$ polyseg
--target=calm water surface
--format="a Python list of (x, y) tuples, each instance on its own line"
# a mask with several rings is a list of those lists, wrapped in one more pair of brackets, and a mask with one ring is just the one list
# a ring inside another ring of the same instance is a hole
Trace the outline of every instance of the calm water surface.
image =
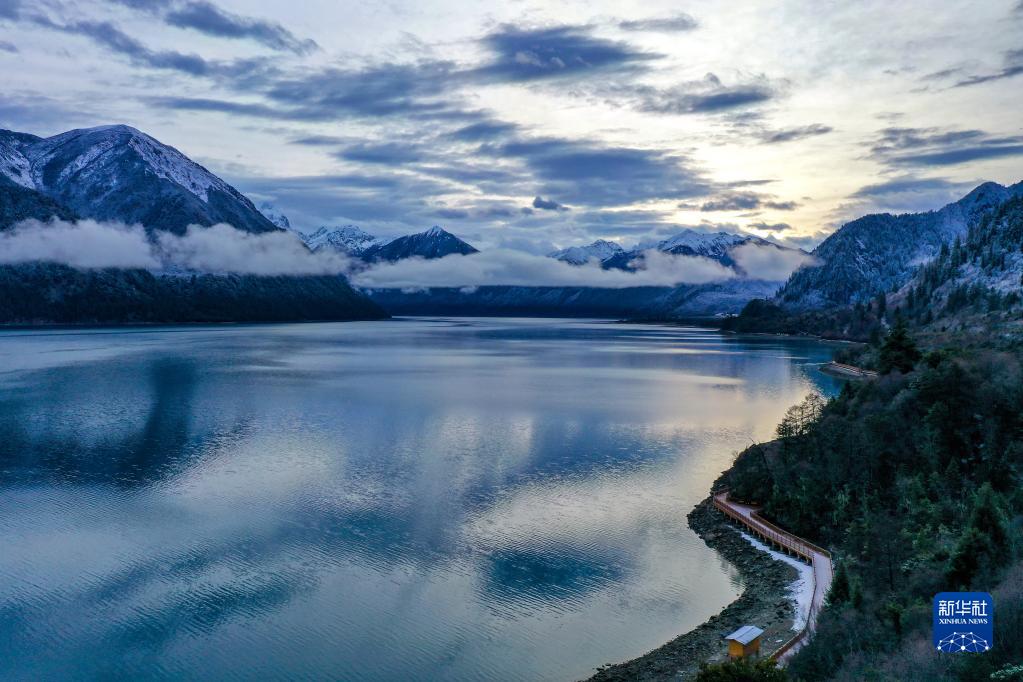
[(815, 388), (832, 393), (837, 385), (816, 368), (831, 355), (829, 347), (812, 341), (722, 336), (706, 330), (557, 320), (408, 319), (365, 323), (122, 330), (0, 331), (0, 679), (573, 680), (601, 664), (634, 657), (699, 624), (740, 592), (735, 573), (688, 529), (684, 517), (739, 448), (769, 436), (787, 408)]

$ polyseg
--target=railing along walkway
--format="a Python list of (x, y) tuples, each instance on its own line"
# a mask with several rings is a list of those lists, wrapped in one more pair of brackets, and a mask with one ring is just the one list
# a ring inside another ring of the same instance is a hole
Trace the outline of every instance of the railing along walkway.
[(833, 579), (833, 567), (831, 555), (828, 551), (790, 533), (762, 518), (757, 512), (760, 508), (730, 500), (727, 491), (713, 495), (713, 503), (716, 508), (745, 526), (767, 542), (777, 546), (780, 550), (793, 554), (806, 561), (812, 566), (813, 594), (806, 623), (803, 629), (770, 656), (782, 664), (810, 639), (816, 627), (818, 614), (824, 603)]

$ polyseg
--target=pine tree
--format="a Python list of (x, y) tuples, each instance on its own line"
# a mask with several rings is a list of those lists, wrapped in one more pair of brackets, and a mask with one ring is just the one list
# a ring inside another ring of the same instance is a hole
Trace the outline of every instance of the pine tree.
[(884, 375), (896, 370), (905, 373), (911, 371), (920, 358), (921, 354), (914, 341), (909, 335), (905, 321), (900, 314), (896, 319), (895, 324), (885, 339), (879, 353), (879, 368)]
[(851, 594), (851, 590), (848, 573), (844, 562), (840, 562), (836, 570), (830, 590), (828, 594), (828, 603), (832, 605), (842, 604), (849, 601)]

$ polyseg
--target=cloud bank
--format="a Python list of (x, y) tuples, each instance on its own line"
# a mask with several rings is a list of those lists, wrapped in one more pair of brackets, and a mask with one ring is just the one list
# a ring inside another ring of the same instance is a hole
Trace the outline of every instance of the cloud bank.
[(45, 223), (35, 220), (27, 220), (0, 234), (0, 264), (17, 264), (35, 262), (56, 262), (80, 269), (121, 268), (158, 269), (161, 264), (142, 228), (85, 220), (75, 223), (60, 221)]
[(651, 286), (666, 287), (683, 283), (698, 284), (727, 280), (736, 276), (735, 272), (712, 260), (700, 257), (674, 256), (654, 251), (647, 252), (637, 263), (637, 271), (603, 270), (595, 262), (577, 266), (543, 256), (507, 249), (495, 249), (466, 256), (455, 254), (432, 260), (414, 258), (396, 262), (379, 264), (352, 275), (353, 284), (367, 288), (392, 288), (415, 289), (438, 287), (521, 286), (552, 286), (618, 288)]
[(769, 281), (785, 281), (797, 269), (819, 265), (818, 261), (805, 252), (797, 250), (778, 249), (768, 246), (761, 246), (750, 243), (738, 247), (731, 252), (732, 257), (741, 269), (751, 278)]
[(57, 263), (80, 269), (118, 268), (157, 271), (191, 270), (201, 272), (264, 275), (325, 275), (346, 273), (350, 268), (349, 260), (336, 253), (311, 253), (294, 233), (286, 232), (251, 234), (222, 223), (208, 228), (192, 225), (180, 236), (162, 232), (152, 239), (141, 226), (89, 220), (75, 222), (26, 220), (0, 235), (0, 264), (18, 264), (38, 262)]
[[(440, 287), (518, 286), (553, 286), (605, 288), (658, 287), (719, 282), (740, 276), (737, 272), (710, 258), (667, 254), (654, 250), (645, 251), (631, 264), (634, 270), (602, 269), (596, 261), (577, 266), (544, 256), (503, 247), (469, 255), (454, 254), (438, 259), (413, 258), (400, 261), (366, 264), (332, 251), (311, 252), (295, 233), (285, 231), (253, 234), (220, 223), (211, 227), (190, 226), (183, 235), (164, 233), (148, 234), (142, 227), (85, 220), (78, 222), (27, 220), (0, 235), (0, 264), (57, 263), (80, 269), (144, 269), (156, 272), (230, 273), (267, 276), (344, 275), (359, 287), (417, 289)], [(777, 282), (786, 279), (794, 270), (813, 262), (808, 254), (750, 244), (737, 248), (732, 254), (745, 276)]]

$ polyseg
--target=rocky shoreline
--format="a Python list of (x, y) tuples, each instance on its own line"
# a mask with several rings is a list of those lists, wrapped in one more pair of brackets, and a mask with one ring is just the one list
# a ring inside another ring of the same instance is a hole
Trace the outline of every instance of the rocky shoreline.
[(692, 678), (703, 662), (716, 662), (726, 659), (726, 647), (723, 637), (744, 624), (755, 624), (765, 630), (762, 646), (771, 651), (793, 636), (794, 607), (788, 596), (789, 585), (799, 577), (794, 568), (753, 547), (721, 513), (714, 509), (709, 496), (688, 514), (689, 525), (706, 543), (737, 568), (744, 587), (742, 595), (717, 614), (695, 629), (638, 658), (621, 663), (602, 666), (589, 682), (613, 682), (639, 680), (684, 680)]

